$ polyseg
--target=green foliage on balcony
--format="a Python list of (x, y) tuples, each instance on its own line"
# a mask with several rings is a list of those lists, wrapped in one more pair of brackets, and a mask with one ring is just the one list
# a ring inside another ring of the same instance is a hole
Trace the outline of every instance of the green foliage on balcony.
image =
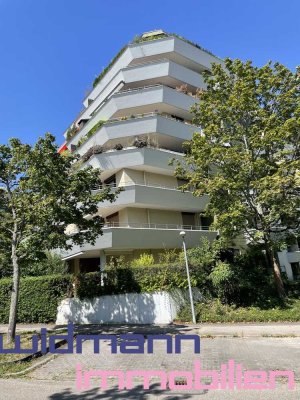
[(81, 137), (77, 144), (77, 147), (79, 147), (83, 144), (99, 130), (103, 125), (106, 121), (104, 120), (100, 120), (89, 130), (85, 136)]
[(139, 36), (138, 35), (128, 44), (123, 47), (112, 60), (107, 67), (103, 69), (103, 70), (95, 79), (93, 83), (93, 88), (95, 88), (101, 80), (114, 64), (121, 56), (125, 51), (130, 44), (137, 44), (149, 41), (157, 40), (166, 38), (171, 37), (175, 37), (202, 50), (211, 55), (218, 58), (217, 56), (216, 56), (210, 51), (202, 47), (198, 44), (187, 39), (175, 33), (161, 33), (163, 34), (156, 35), (154, 34), (150, 36), (145, 37)]
[(68, 141), (69, 140), (78, 132), (79, 128), (77, 126), (73, 125), (70, 127), (69, 127), (66, 133), (66, 137)]
[(108, 65), (108, 66), (104, 68), (102, 72), (96, 77), (93, 83), (93, 87), (94, 89), (101, 80), (104, 76), (114, 64), (120, 57), (125, 51), (127, 49), (127, 45), (125, 45), (117, 54), (111, 61)]
[(166, 38), (171, 37), (175, 37), (183, 41), (196, 47), (201, 50), (202, 50), (211, 55), (215, 57), (217, 57), (210, 51), (204, 48), (198, 44), (179, 35), (175, 33), (163, 33), (158, 35), (154, 34), (155, 35), (145, 37), (141, 36), (137, 36), (133, 39), (132, 43), (141, 43), (143, 42), (157, 40)]

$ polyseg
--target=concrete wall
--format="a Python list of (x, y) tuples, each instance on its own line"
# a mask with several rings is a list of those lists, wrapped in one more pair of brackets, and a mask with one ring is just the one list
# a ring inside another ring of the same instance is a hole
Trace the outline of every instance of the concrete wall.
[(145, 177), (147, 186), (148, 185), (154, 185), (152, 186), (158, 185), (160, 186), (173, 188), (177, 187), (177, 178), (173, 177), (175, 176), (162, 175), (154, 173), (146, 172)]
[[(81, 324), (104, 323), (118, 323), (141, 324), (166, 324), (170, 323), (175, 319), (178, 312), (181, 307), (188, 302), (188, 291), (176, 289), (169, 293), (167, 292), (144, 293), (140, 294), (133, 293), (109, 296), (104, 296), (88, 300), (81, 300), (73, 298), (63, 300), (58, 307), (56, 325), (63, 325), (71, 322)], [(198, 289), (193, 289), (195, 300), (202, 298)]]
[(150, 210), (149, 211), (150, 223), (163, 224), (171, 224), (182, 225), (182, 216), (181, 212), (175, 211), (169, 211), (152, 209)]
[(145, 172), (140, 170), (128, 169), (126, 168), (116, 173), (116, 180), (117, 186), (122, 185), (127, 185), (132, 183), (166, 187), (170, 188), (174, 188), (178, 186), (177, 183), (177, 178), (173, 176), (154, 173), (149, 172)]
[(289, 258), (289, 253), (287, 250), (283, 250), (283, 251), (277, 253), (278, 255), (279, 262), (281, 267), (283, 268), (287, 275), (287, 278), (290, 280), (294, 280), (292, 268)]
[(144, 172), (139, 170), (128, 169), (124, 169), (118, 173), (119, 177), (117, 180), (118, 185), (124, 185), (132, 183), (140, 183), (140, 184), (144, 183)]
[(147, 209), (137, 208), (129, 208), (131, 207), (127, 208), (126, 209), (128, 217), (128, 222), (134, 224), (147, 224), (148, 222), (148, 214)]

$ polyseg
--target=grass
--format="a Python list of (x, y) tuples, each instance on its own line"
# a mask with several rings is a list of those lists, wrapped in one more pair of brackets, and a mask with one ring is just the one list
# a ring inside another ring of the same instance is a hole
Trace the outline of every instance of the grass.
[[(26, 361), (18, 361), (31, 354), (0, 354), (0, 378), (2, 378), (9, 374), (12, 374), (21, 372), (32, 366), (38, 359), (35, 357)], [(24, 332), (18, 333), (21, 338), (21, 349), (32, 349), (32, 336), (36, 335), (40, 336), (39, 332), (32, 331), (30, 332)], [(7, 334), (1, 334), (3, 337), (3, 347), (6, 349), (10, 348), (14, 348), (15, 345), (14, 342), (7, 344), (6, 343)], [(56, 334), (63, 334), (67, 332), (65, 328), (53, 331), (48, 331), (48, 336)], [(44, 356), (39, 357), (40, 362)]]
[[(0, 378), (4, 378), (7, 374), (22, 372), (33, 364), (34, 360), (30, 360), (25, 362), (16, 362), (30, 354), (0, 354)], [(24, 349), (28, 349), (32, 348), (32, 344), (31, 337), (36, 332), (27, 332), (21, 334), (21, 347)], [(7, 334), (0, 334), (3, 338), (3, 347), (7, 348), (14, 348), (14, 343), (6, 344), (6, 340)]]
[[(28, 349), (32, 348), (32, 341), (31, 339), (34, 334), (37, 334), (34, 332), (25, 332), (20, 334), (21, 338), (21, 348), (24, 349)], [(30, 354), (0, 354), (0, 364), (4, 362), (15, 361), (25, 357)], [(15, 347), (15, 346), (14, 342), (10, 343), (11, 344), (6, 344), (7, 334), (0, 334), (3, 338), (3, 347), (6, 349), (11, 349)]]
[[(215, 300), (204, 303), (204, 302), (197, 303), (195, 307), (197, 322), (225, 323), (244, 322), (300, 322), (300, 299), (289, 299), (283, 304), (271, 308), (253, 307), (255, 306), (247, 307), (238, 307), (234, 305), (224, 305), (219, 300)], [(180, 311), (178, 315), (178, 319), (185, 322), (191, 320), (189, 305)]]
[(0, 378), (4, 378), (8, 376), (7, 375), (24, 371), (28, 368), (33, 365), (34, 361), (35, 360), (30, 360), (30, 361), (14, 363), (12, 364), (8, 364), (0, 365)]

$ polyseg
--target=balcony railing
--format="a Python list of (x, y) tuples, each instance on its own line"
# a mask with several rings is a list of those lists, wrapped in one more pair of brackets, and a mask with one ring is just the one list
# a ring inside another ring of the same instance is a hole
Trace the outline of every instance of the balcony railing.
[(167, 224), (145, 223), (129, 223), (111, 222), (107, 222), (103, 224), (103, 229), (116, 228), (142, 229), (171, 230), (177, 230), (200, 231), (210, 231), (210, 227), (208, 226), (185, 225), (171, 224)]
[[(136, 88), (128, 89), (121, 91), (113, 93), (105, 98), (91, 114), (91, 117), (87, 123), (88, 123), (93, 120), (93, 118), (108, 101), (113, 97), (117, 97), (127, 93), (133, 92), (137, 92), (142, 90), (154, 88), (159, 87), (167, 87), (175, 91), (177, 90), (172, 87), (167, 85), (158, 84), (154, 84), (156, 85), (150, 85)], [(106, 123), (119, 121), (123, 119), (125, 119), (121, 117), (117, 119), (111, 119), (107, 121), (106, 122)], [(74, 137), (81, 132), (81, 131), (85, 125), (81, 126), (83, 127), (79, 127), (79, 129), (73, 137)], [(160, 115), (162, 114), (156, 113), (148, 113), (151, 115)], [(147, 115), (145, 114), (138, 114), (136, 115), (142, 117)], [(179, 120), (174, 117), (170, 116), (168, 116), (169, 118), (174, 119), (178, 121)], [(191, 125), (193, 125), (188, 122), (184, 121), (181, 122)], [(163, 116), (167, 116), (164, 113)], [(130, 119), (130, 117), (127, 118)]]
[(187, 190), (184, 191), (177, 186), (169, 186), (156, 183), (135, 182), (124, 182), (118, 185), (116, 183), (106, 184), (100, 185), (92, 188), (93, 191), (99, 191), (104, 190), (107, 188), (120, 188), (133, 186), (137, 186), (150, 187), (162, 189), (173, 190), (179, 191), (184, 193), (187, 192), (191, 192)]

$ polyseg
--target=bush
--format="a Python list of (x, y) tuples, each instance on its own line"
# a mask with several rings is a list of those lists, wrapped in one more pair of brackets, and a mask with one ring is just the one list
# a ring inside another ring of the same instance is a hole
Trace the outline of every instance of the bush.
[(152, 266), (154, 263), (154, 258), (152, 254), (142, 253), (138, 259), (134, 259), (132, 263), (130, 264), (134, 267), (143, 267)]
[(235, 279), (235, 275), (232, 266), (227, 263), (219, 261), (213, 269), (209, 276), (213, 286), (218, 298), (222, 300), (225, 303), (229, 303), (231, 299), (231, 295), (237, 290), (238, 284)]
[(41, 259), (36, 261), (22, 262), (21, 267), (21, 276), (36, 276), (57, 275), (66, 274), (68, 271), (68, 266), (66, 262), (62, 260), (60, 256), (56, 254), (47, 251), (41, 255)]
[[(227, 323), (238, 322), (267, 322), (300, 321), (300, 299), (296, 300), (292, 300), (280, 305), (270, 305), (269, 308), (251, 307), (238, 307), (231, 305), (224, 305), (218, 300), (211, 301), (206, 303), (202, 302), (196, 304), (196, 316), (197, 322)], [(178, 318), (183, 321), (191, 321), (191, 316), (190, 307), (186, 306), (179, 313)]]
[[(102, 286), (101, 283), (101, 272), (96, 272), (76, 275), (76, 295), (80, 298), (91, 298), (103, 295), (119, 294), (124, 293), (137, 293), (161, 291), (167, 291), (174, 288), (178, 288), (187, 289), (188, 285), (185, 266), (173, 266), (167, 265), (163, 267), (159, 264), (146, 267), (123, 267), (109, 266), (102, 274)], [(199, 268), (190, 267), (191, 283), (193, 287), (200, 286), (201, 272), (199, 275)]]
[[(23, 323), (45, 323), (54, 322), (56, 318), (58, 303), (64, 298), (72, 296), (72, 277), (69, 275), (52, 275), (54, 276), (32, 277), (20, 278), (20, 292), (17, 321)], [(0, 280), (0, 323), (8, 323), (9, 315), (10, 300), (12, 281), (10, 278), (5, 278)]]

